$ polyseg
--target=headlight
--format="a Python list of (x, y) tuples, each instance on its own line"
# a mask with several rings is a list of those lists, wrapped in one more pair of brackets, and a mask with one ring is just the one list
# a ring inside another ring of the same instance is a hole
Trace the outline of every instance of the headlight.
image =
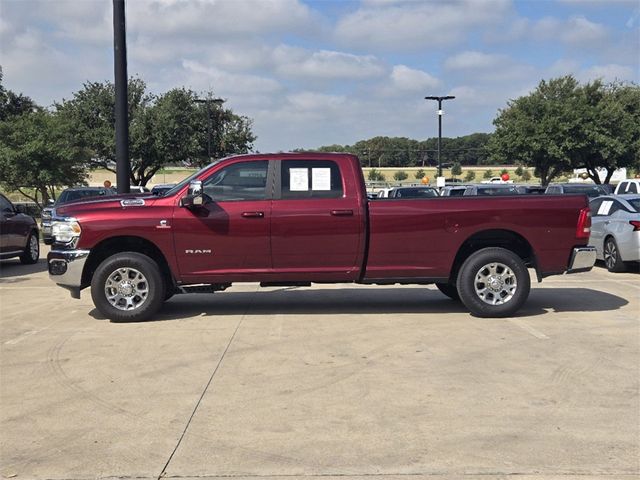
[(62, 243), (69, 243), (78, 238), (82, 231), (79, 222), (74, 218), (65, 218), (63, 219), (57, 219), (52, 221), (52, 236), (55, 242)]

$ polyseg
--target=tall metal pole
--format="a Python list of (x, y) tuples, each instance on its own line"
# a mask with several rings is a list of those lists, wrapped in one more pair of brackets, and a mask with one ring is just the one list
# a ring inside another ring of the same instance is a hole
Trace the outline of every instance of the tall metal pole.
[(438, 165), (437, 174), (438, 177), (442, 177), (441, 151), (442, 125), (442, 116), (444, 113), (442, 109), (442, 101), (445, 100), (454, 99), (456, 96), (428, 96), (424, 99), (430, 100), (434, 100), (438, 101), (438, 131), (437, 154)]
[(207, 131), (207, 144), (208, 160), (211, 161), (211, 135), (212, 125), (211, 112), (210, 101), (207, 97), (206, 106), (207, 104), (207, 114), (208, 118)]
[(115, 135), (117, 193), (130, 193), (130, 164), (128, 148), (128, 116), (127, 73), (125, 7), (124, 0), (113, 0), (114, 49), (115, 96)]

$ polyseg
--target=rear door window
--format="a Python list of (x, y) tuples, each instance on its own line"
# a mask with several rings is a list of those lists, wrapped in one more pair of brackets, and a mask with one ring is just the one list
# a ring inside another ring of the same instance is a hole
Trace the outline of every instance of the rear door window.
[(280, 186), (281, 192), (280, 199), (341, 198), (344, 192), (342, 178), (339, 167), (335, 162), (328, 160), (283, 160), (281, 163)]

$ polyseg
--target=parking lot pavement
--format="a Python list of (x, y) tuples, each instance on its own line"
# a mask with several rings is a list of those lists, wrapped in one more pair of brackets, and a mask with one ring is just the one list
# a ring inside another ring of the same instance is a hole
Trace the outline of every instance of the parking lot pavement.
[(170, 300), (155, 321), (117, 325), (101, 318), (85, 290), (80, 301), (49, 282), (44, 262), (31, 267), (7, 260), (0, 263), (0, 475), (6, 478), (47, 479), (129, 478), (306, 477), (471, 478), (640, 478), (640, 275), (607, 273), (602, 267), (585, 274), (549, 278), (535, 287), (520, 316), (507, 319), (475, 319), (432, 287), (370, 287), (350, 285), (315, 286), (310, 288), (260, 288), (255, 284), (238, 285), (219, 295), (180, 295)]

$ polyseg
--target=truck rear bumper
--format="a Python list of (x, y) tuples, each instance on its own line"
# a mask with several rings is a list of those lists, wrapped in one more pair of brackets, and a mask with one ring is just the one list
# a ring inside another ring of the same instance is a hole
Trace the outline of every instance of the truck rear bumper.
[(80, 298), (80, 290), (82, 287), (82, 275), (85, 264), (91, 250), (52, 250), (47, 257), (48, 270), (50, 279), (60, 286), (70, 291), (73, 298)]
[(593, 267), (596, 260), (596, 248), (593, 246), (587, 246), (583, 247), (574, 247), (569, 263), (567, 273), (576, 273), (590, 271)]

